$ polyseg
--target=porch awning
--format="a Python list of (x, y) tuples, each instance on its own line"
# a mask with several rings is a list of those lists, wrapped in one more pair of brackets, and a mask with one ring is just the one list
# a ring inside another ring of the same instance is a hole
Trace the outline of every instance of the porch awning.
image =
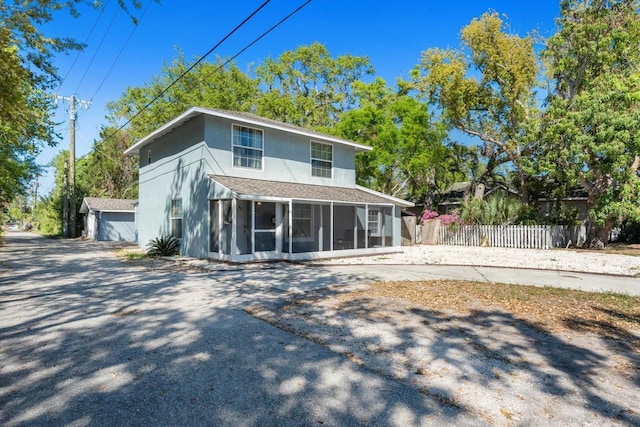
[(357, 186), (353, 188), (324, 186), (275, 181), (260, 180), (247, 178), (232, 177), (219, 175), (209, 175), (210, 178), (239, 196), (245, 196), (270, 197), (295, 200), (333, 202), (361, 204), (394, 205), (405, 207), (413, 206), (413, 203), (409, 202), (368, 189)]

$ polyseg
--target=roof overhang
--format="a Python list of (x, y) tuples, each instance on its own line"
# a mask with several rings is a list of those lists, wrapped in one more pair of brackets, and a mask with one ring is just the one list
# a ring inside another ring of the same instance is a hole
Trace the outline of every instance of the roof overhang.
[(394, 197), (359, 186), (352, 188), (323, 186), (319, 185), (271, 181), (215, 175), (207, 175), (214, 181), (231, 192), (237, 199), (252, 200), (277, 201), (286, 202), (291, 201), (311, 203), (328, 203), (360, 205), (367, 205), (411, 207), (415, 204)]
[(265, 128), (269, 128), (300, 135), (306, 136), (316, 140), (335, 143), (351, 147), (357, 152), (371, 151), (372, 147), (332, 136), (312, 131), (306, 129), (267, 119), (263, 119), (257, 116), (228, 111), (211, 109), (199, 107), (193, 107), (182, 114), (141, 139), (123, 153), (129, 155), (139, 155), (141, 148), (185, 123), (187, 121), (199, 115), (207, 115), (227, 119)]

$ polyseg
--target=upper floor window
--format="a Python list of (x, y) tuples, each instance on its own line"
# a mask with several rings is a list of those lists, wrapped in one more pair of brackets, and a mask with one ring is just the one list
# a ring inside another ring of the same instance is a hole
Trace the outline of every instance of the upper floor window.
[(262, 169), (263, 147), (263, 133), (261, 130), (237, 125), (233, 125), (233, 166), (257, 169)]
[(311, 144), (311, 156), (312, 176), (327, 178), (332, 178), (333, 146), (329, 144), (325, 144), (312, 141)]

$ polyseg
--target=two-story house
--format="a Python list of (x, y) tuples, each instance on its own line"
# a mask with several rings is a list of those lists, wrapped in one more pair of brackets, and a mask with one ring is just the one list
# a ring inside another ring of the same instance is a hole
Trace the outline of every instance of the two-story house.
[(138, 231), (140, 245), (144, 246), (150, 239), (170, 234), (181, 239), (181, 253), (188, 256), (238, 262), (272, 259), (296, 260), (378, 253), (397, 250), (401, 240), (401, 207), (412, 207), (411, 203), (356, 185), (355, 154), (372, 148), (357, 143), (250, 114), (194, 107), (134, 144), (124, 153), (140, 156), (139, 180)]

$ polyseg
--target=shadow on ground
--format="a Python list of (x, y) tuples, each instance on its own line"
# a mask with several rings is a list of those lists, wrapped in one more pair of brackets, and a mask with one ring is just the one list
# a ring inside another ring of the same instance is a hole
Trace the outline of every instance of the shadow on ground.
[(309, 339), (337, 352), (377, 373), (399, 380), (421, 392), (453, 407), (463, 407), (479, 419), (494, 425), (580, 425), (593, 424), (640, 425), (640, 413), (637, 408), (637, 391), (640, 386), (640, 337), (618, 329), (611, 325), (585, 323), (577, 319), (567, 319), (567, 324), (579, 333), (552, 333), (520, 319), (498, 308), (482, 307), (465, 316), (453, 312), (431, 311), (396, 300), (365, 297), (345, 297), (343, 289), (319, 291), (279, 305), (260, 304), (247, 309), (255, 316), (292, 333)]
[(334, 352), (273, 327), (246, 314), (242, 309), (257, 302), (277, 304), (318, 283), (341, 285), (361, 281), (359, 275), (335, 277), (321, 268), (293, 267), (289, 269), (203, 273), (175, 270), (160, 262), (143, 266), (124, 263), (113, 256), (111, 247), (92, 242), (47, 240), (27, 233), (9, 233), (0, 252), (0, 424), (6, 426), (41, 425), (215, 425), (254, 426), (295, 424), (304, 425), (421, 425), (429, 423), (475, 425), (479, 422), (468, 414), (463, 405), (452, 405), (353, 364)]

